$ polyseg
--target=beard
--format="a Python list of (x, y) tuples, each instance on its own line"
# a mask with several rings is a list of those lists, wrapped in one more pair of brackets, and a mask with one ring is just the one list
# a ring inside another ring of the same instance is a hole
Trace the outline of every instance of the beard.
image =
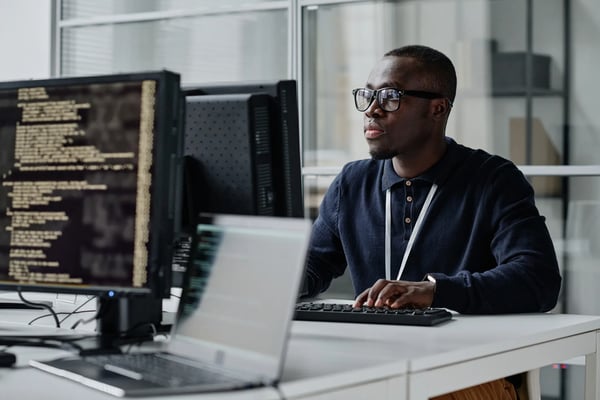
[(370, 155), (374, 160), (385, 160), (394, 158), (397, 154), (397, 153), (389, 149), (378, 149), (372, 148), (368, 150)]

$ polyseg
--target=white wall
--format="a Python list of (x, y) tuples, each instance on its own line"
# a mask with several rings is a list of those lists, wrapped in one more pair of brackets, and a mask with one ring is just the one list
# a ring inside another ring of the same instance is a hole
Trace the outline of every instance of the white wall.
[(49, 78), (51, 73), (51, 14), (52, 0), (0, 0), (0, 81)]

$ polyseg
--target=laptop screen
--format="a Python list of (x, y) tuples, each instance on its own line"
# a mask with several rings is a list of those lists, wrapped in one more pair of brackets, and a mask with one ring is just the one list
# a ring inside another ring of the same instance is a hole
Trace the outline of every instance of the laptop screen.
[(220, 362), (219, 358), (238, 357), (263, 358), (274, 368), (279, 368), (284, 350), (303, 271), (311, 222), (302, 219), (269, 217), (216, 215), (200, 222), (197, 228), (181, 301), (178, 321), (174, 331), (174, 341), (185, 342), (195, 345), (206, 344), (210, 362)]

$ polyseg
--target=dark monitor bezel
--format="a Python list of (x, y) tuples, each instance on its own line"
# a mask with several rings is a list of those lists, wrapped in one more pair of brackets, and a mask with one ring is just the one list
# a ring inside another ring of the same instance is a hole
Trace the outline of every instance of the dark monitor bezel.
[(170, 296), (173, 241), (181, 194), (181, 160), (183, 128), (181, 118), (182, 99), (179, 74), (166, 70), (156, 71), (88, 76), (66, 77), (22, 81), (0, 82), (0, 91), (43, 86), (49, 87), (103, 83), (112, 83), (154, 80), (158, 83), (155, 102), (152, 157), (152, 181), (150, 187), (150, 195), (152, 200), (150, 204), (147, 279), (145, 286), (141, 287), (127, 286), (82, 285), (47, 283), (27, 283), (0, 281), (0, 290), (68, 293), (77, 294), (91, 294), (110, 298), (114, 297), (142, 295), (165, 298)]

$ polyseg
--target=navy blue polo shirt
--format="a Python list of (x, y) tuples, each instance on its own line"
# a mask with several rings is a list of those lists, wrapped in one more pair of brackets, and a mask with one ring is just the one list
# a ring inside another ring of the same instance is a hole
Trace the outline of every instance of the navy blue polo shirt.
[(401, 178), (394, 172), (391, 160), (363, 160), (347, 163), (326, 192), (313, 228), (306, 270), (308, 296), (315, 296), (327, 289), (332, 279), (343, 274), (348, 266), (356, 295), (373, 285), (376, 280), (385, 277), (385, 200), (387, 188), (391, 189), (391, 278), (396, 279), (407, 244), (428, 192), (435, 181), (438, 186), (409, 255), (401, 280), (420, 281), (429, 272), (437, 281), (433, 306), (450, 308), (462, 313), (507, 313), (548, 311), (556, 305), (561, 282), (555, 251), (543, 217), (537, 210), (531, 185), (512, 162), (484, 151), (471, 149), (447, 138), (447, 151), (440, 161), (420, 176), (410, 179)]

